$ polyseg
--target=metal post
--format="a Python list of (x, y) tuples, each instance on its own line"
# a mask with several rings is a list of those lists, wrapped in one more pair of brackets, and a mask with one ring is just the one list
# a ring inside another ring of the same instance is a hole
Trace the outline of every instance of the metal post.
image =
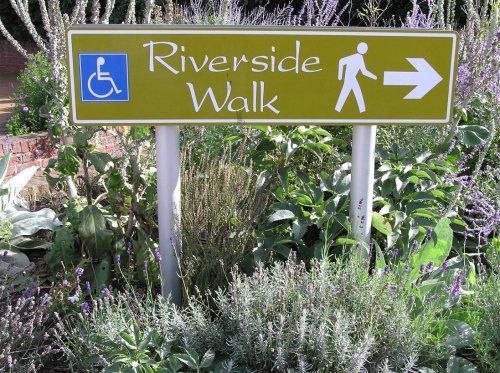
[(355, 239), (365, 243), (368, 247), (370, 240), (370, 233), (372, 221), (373, 188), (374, 186), (374, 163), (375, 157), (376, 125), (369, 125), (365, 126), (357, 125), (353, 127), (352, 154), (351, 187), (350, 193), (351, 197), (350, 216), (352, 224), (352, 234)]
[(162, 257), (161, 266), (161, 273), (163, 286), (162, 293), (165, 298), (170, 295), (173, 303), (181, 305), (181, 280), (179, 276), (179, 271), (177, 258), (175, 252), (180, 253), (181, 246), (180, 233), (180, 223), (181, 195), (180, 170), (179, 127), (156, 126), (157, 184), (158, 206), (159, 241), (160, 251)]

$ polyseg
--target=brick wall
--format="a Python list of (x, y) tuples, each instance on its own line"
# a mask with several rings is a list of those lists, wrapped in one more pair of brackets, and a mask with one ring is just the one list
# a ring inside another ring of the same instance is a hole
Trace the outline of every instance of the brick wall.
[[(4, 39), (0, 39), (0, 72), (18, 72), (25, 67), (26, 58), (17, 51), (8, 41)], [(35, 43), (31, 42), (24, 42), (20, 44), (30, 53), (36, 52), (37, 50)]]
[[(0, 158), (7, 152), (11, 151), (11, 157), (6, 177), (9, 177), (29, 167), (34, 166), (40, 167), (36, 176), (42, 176), (45, 167), (47, 166), (49, 159), (57, 155), (57, 149), (53, 147), (47, 133), (42, 132), (9, 138), (8, 136), (0, 140)], [(97, 141), (97, 151), (104, 152), (114, 155), (119, 155), (120, 151), (115, 144), (115, 137), (111, 134), (99, 133)]]

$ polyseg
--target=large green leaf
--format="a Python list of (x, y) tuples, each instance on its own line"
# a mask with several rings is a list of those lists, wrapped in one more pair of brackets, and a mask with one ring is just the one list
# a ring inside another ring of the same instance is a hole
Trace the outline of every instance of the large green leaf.
[(477, 369), (475, 365), (468, 360), (460, 357), (454, 356), (453, 356), (449, 358), (447, 366), (447, 373), (477, 373)]
[(24, 237), (18, 237), (9, 241), (10, 245), (20, 250), (34, 250), (49, 249), (52, 245), (52, 243), (46, 241)]
[(61, 267), (61, 262), (63, 262), (65, 266), (70, 267), (75, 266), (79, 262), (81, 258), (77, 248), (76, 248), (74, 243), (75, 239), (72, 230), (65, 226), (64, 226), (56, 230), (55, 235), (55, 241), (51, 249), (44, 258), (52, 273), (56, 273)]
[(88, 154), (88, 158), (90, 162), (94, 167), (98, 173), (103, 174), (113, 167), (114, 163), (112, 157), (107, 153), (96, 152), (92, 152)]
[(87, 276), (91, 279), (91, 284), (92, 282), (93, 289), (99, 290), (111, 284), (112, 277), (111, 268), (111, 263), (112, 261), (110, 256), (107, 256), (97, 263), (91, 263), (89, 273)]
[(372, 217), (372, 225), (376, 230), (385, 235), (388, 236), (392, 233), (392, 228), (390, 224), (387, 219), (383, 216), (376, 212), (373, 212)]
[(446, 325), (446, 337), (444, 341), (444, 344), (452, 346), (456, 348), (462, 348), (472, 346), (474, 342), (473, 338), (474, 332), (470, 325), (462, 321), (450, 319)]
[(33, 166), (23, 170), (19, 173), (11, 178), (2, 187), (9, 190), (8, 195), (4, 195), (0, 197), (0, 211), (5, 209), (6, 205), (11, 204), (18, 204), (21, 202), (19, 194), (29, 181), (36, 173), (39, 168), (35, 166)]
[(23, 253), (16, 249), (11, 247), (7, 248), (8, 246), (4, 242), (1, 248), (0, 259), (0, 278), (11, 277), (24, 271), (30, 267), (31, 263), (27, 256)]
[(268, 222), (271, 223), (272, 223), (276, 221), (284, 220), (288, 219), (292, 219), (296, 217), (295, 213), (289, 210), (277, 210), (279, 211), (275, 211), (270, 217), (269, 215)]
[(47, 208), (45, 208), (35, 212), (25, 211), (12, 211), (4, 216), (12, 223), (11, 235), (12, 233), (12, 238), (32, 235), (43, 229), (49, 230), (53, 230), (61, 225), (60, 221), (58, 220), (54, 211)]
[(411, 262), (412, 270), (409, 277), (409, 281), (412, 281), (416, 279), (420, 276), (419, 270), (421, 265), (425, 266), (431, 261), (435, 267), (440, 266), (447, 258), (451, 250), (453, 238), (453, 232), (450, 226), (450, 222), (448, 218), (442, 218), (436, 225), (431, 236), (427, 242), (423, 244), (411, 258)]
[(485, 127), (478, 125), (464, 125), (458, 127), (457, 136), (459, 140), (463, 143), (468, 146), (475, 146), (480, 144), (484, 142), (488, 138), (489, 134), (489, 130)]
[(94, 258), (102, 258), (106, 253), (112, 249), (112, 244), (114, 237), (114, 235), (112, 231), (106, 228), (106, 221), (101, 211), (95, 206), (91, 205), (84, 208), (82, 212), (83, 219), (78, 228), (78, 232), (89, 253), (90, 256)]

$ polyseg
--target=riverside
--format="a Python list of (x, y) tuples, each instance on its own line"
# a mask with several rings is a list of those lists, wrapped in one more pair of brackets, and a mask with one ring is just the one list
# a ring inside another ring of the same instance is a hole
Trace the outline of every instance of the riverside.
[(305, 57), (301, 55), (301, 41), (295, 40), (295, 53), (280, 58), (276, 57), (276, 47), (271, 45), (271, 50), (269, 55), (259, 55), (251, 57), (244, 54), (237, 56), (223, 56), (225, 55), (211, 56), (205, 55), (201, 58), (186, 54), (186, 47), (169, 41), (156, 42), (152, 41), (142, 45), (149, 48), (149, 72), (155, 72), (155, 66), (160, 65), (175, 75), (191, 71), (197, 73), (204, 70), (215, 73), (226, 72), (231, 71), (235, 72), (241, 69), (248, 69), (252, 72), (259, 73), (268, 71), (273, 72), (315, 73), (323, 70), (318, 66), (320, 63), (320, 58), (316, 56)]

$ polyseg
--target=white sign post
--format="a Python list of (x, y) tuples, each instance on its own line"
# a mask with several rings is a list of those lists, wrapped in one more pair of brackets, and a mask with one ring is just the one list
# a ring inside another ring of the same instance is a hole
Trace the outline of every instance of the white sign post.
[(180, 163), (179, 134), (179, 127), (173, 127), (155, 126), (156, 140), (157, 178), (158, 218), (160, 253), (162, 257), (161, 264), (162, 293), (165, 298), (170, 296), (174, 304), (180, 305), (182, 296), (181, 293), (181, 280), (179, 276), (178, 259), (180, 262), (181, 246), (180, 226), (181, 198)]
[(357, 240), (369, 246), (372, 217), (374, 174), (375, 149), (376, 137), (376, 125), (362, 126), (357, 125), (353, 127), (352, 154), (351, 179), (351, 189), (350, 194), (351, 198), (350, 213), (352, 232), (353, 237)]

